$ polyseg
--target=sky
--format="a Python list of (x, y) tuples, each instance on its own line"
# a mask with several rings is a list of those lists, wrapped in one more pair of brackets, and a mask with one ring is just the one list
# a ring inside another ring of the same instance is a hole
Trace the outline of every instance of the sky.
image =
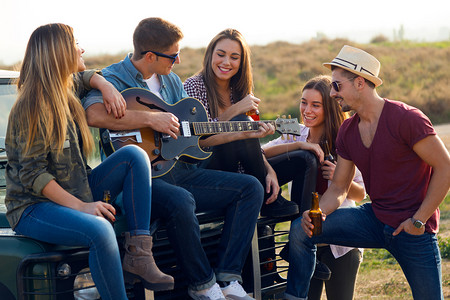
[(409, 0), (381, 0), (375, 1), (337, 0), (270, 0), (245, 0), (229, 1), (207, 0), (149, 0), (145, 1), (89, 0), (68, 1), (64, 0), (0, 0), (0, 64), (13, 64), (22, 60), (29, 37), (38, 26), (50, 23), (59, 22), (72, 26), (79, 43), (86, 51), (85, 55), (115, 54), (125, 51), (132, 51), (132, 34), (139, 21), (148, 17), (161, 17), (180, 27), (185, 36), (181, 43), (181, 47), (205, 47), (214, 36), (225, 28), (234, 28), (240, 31), (250, 45), (262, 45), (276, 41), (287, 41), (293, 43), (301, 43), (321, 35), (330, 38), (346, 38), (357, 43), (367, 43), (375, 36), (381, 34), (392, 40), (402, 26), (404, 31), (404, 38), (416, 41), (450, 40), (450, 21), (448, 16), (450, 9), (450, 0), (431, 0), (427, 1)]

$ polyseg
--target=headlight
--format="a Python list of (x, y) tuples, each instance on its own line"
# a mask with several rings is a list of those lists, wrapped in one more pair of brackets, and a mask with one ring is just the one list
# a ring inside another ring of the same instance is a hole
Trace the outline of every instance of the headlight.
[(74, 300), (85, 300), (100, 299), (100, 296), (93, 280), (89, 268), (86, 268), (81, 270), (79, 275), (77, 275), (74, 281)]
[(59, 265), (57, 269), (57, 273), (59, 277), (65, 278), (71, 275), (71, 269), (70, 265), (66, 263), (63, 263)]

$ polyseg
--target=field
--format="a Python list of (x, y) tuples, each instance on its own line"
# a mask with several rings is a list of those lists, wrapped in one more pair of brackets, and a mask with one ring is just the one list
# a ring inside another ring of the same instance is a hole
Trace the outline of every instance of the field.
[[(365, 249), (361, 266), (358, 274), (354, 299), (380, 299), (384, 300), (405, 299), (413, 299), (409, 286), (401, 269), (393, 257), (385, 249)], [(441, 214), (440, 231), (438, 235), (442, 258), (442, 275), (444, 295), (444, 299), (450, 299), (450, 193), (448, 193), (446, 198), (440, 206)], [(448, 149), (450, 149), (450, 124), (444, 124), (435, 126), (436, 130)], [(285, 223), (281, 226), (287, 229), (289, 225)], [(327, 299), (324, 292), (321, 299)]]
[[(301, 88), (309, 78), (321, 74), (330, 74), (321, 64), (331, 60), (345, 44), (359, 47), (371, 53), (379, 59), (382, 64), (380, 77), (386, 82), (378, 89), (380, 96), (403, 101), (419, 108), (436, 124), (448, 124), (435, 126), (446, 147), (450, 150), (450, 97), (448, 97), (448, 88), (450, 80), (448, 69), (450, 58), (450, 41), (430, 43), (421, 43), (406, 41), (399, 42), (377, 41), (362, 45), (343, 39), (330, 40), (323, 38), (299, 44), (277, 42), (262, 46), (252, 46), (252, 63), (254, 78), (254, 94), (263, 100), (260, 107), (262, 119), (274, 119), (276, 115), (289, 114), (298, 118), (298, 102)], [(355, 299), (412, 299), (406, 279), (395, 260), (384, 250), (366, 250), (357, 281)], [(441, 205), (441, 229), (439, 235), (442, 255), (445, 256), (442, 267), (444, 294), (446, 299), (450, 299), (450, 194)], [(183, 48), (181, 52), (182, 62), (173, 69), (183, 81), (194, 74), (201, 68), (204, 49)], [(114, 55), (89, 56), (89, 51), (84, 57), (88, 68), (101, 68), (119, 61), (125, 57), (125, 52)], [(19, 65), (11, 66), (0, 65), (0, 69), (17, 69)]]
[[(450, 73), (448, 69), (450, 58), (450, 41), (427, 43), (404, 41), (390, 42), (386, 40), (374, 39), (370, 44), (360, 44), (344, 39), (329, 39), (322, 37), (299, 44), (284, 42), (276, 42), (265, 45), (257, 45), (251, 46), (251, 54), (254, 84), (254, 94), (262, 100), (259, 109), (263, 119), (272, 119), (277, 115), (291, 115), (298, 118), (298, 100), (301, 94), (301, 89), (307, 81), (314, 76), (321, 74), (330, 74), (329, 70), (323, 67), (321, 63), (330, 61), (339, 51), (343, 45), (351, 45), (367, 51), (379, 59), (382, 65), (380, 75), (384, 83), (377, 90), (380, 96), (402, 101), (421, 109), (435, 124), (444, 124), (450, 122), (450, 97), (448, 97), (448, 88), (450, 80)], [(201, 69), (205, 48), (183, 48), (180, 53), (181, 63), (174, 66), (174, 71), (184, 81)], [(123, 59), (127, 53), (108, 54), (95, 56), (91, 56), (87, 48), (84, 57), (87, 68), (101, 68), (117, 62)], [(0, 69), (17, 69), (20, 65), (5, 66), (0, 64)]]

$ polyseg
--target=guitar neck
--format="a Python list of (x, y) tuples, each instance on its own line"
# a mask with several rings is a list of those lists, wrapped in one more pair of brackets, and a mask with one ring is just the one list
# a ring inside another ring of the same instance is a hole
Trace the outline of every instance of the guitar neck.
[(229, 121), (207, 122), (192, 122), (192, 135), (207, 135), (221, 133), (235, 132), (258, 131), (259, 127), (259, 122), (270, 123), (275, 126), (275, 121), (271, 120), (266, 121)]

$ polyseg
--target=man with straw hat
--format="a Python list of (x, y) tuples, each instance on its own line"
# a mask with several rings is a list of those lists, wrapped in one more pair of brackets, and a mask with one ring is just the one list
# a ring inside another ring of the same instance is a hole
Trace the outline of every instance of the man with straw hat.
[[(314, 269), (316, 244), (325, 243), (367, 248), (385, 248), (394, 256), (402, 268), (410, 285), (414, 299), (443, 299), (440, 253), (436, 236), (439, 226), (439, 205), (449, 190), (450, 176), (450, 156), (428, 118), (419, 110), (404, 103), (381, 98), (375, 89), (383, 83), (379, 77), (380, 63), (376, 58), (364, 51), (345, 45), (336, 57), (324, 66), (332, 70), (332, 98), (338, 101), (343, 111), (353, 110), (357, 113), (342, 124), (336, 141), (338, 158), (332, 184), (320, 200), (320, 206), (325, 216), (321, 235), (312, 237), (310, 232), (313, 227), (307, 211), (292, 224), (290, 234), (290, 265), (288, 274), (286, 299), (307, 299), (310, 279)], [(345, 198), (356, 167), (362, 172), (366, 188), (372, 202), (357, 207), (337, 209)]]

